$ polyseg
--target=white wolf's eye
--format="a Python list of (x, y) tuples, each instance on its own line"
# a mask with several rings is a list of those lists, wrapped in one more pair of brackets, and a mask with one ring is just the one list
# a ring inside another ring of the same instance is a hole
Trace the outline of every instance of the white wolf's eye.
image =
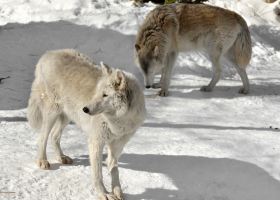
[(103, 97), (107, 97), (108, 95), (104, 93), (103, 96)]

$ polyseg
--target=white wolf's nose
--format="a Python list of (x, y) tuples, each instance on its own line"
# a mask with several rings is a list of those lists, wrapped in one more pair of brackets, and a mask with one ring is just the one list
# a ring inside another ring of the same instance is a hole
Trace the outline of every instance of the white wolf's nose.
[(88, 107), (84, 107), (83, 110), (84, 112), (88, 114), (89, 112), (89, 108)]

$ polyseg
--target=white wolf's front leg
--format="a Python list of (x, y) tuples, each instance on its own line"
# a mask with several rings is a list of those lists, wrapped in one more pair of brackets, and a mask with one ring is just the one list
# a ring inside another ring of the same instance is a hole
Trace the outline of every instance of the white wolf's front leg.
[(112, 141), (108, 146), (108, 153), (107, 164), (108, 168), (111, 173), (112, 185), (112, 191), (115, 196), (118, 200), (123, 200), (123, 195), (119, 178), (118, 164), (118, 160), (125, 145), (129, 140), (131, 138), (132, 134), (129, 134), (124, 136), (119, 139)]
[(105, 188), (103, 183), (102, 168), (102, 153), (104, 145), (104, 142), (102, 138), (95, 135), (95, 133), (93, 134), (91, 134), (89, 140), (89, 154), (90, 160), (93, 176), (93, 180), (96, 191), (98, 198), (98, 200), (107, 200), (107, 195), (108, 193)]
[(168, 90), (170, 82), (172, 71), (173, 67), (177, 57), (177, 53), (175, 52), (170, 52), (172, 53), (168, 53), (167, 56), (166, 61), (164, 65), (165, 65), (162, 72), (162, 78), (161, 76), (162, 81), (161, 82), (162, 88), (159, 92), (159, 96), (168, 96)]

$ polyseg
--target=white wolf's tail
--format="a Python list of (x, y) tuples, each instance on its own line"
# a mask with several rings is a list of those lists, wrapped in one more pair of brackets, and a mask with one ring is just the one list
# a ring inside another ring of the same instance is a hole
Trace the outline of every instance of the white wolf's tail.
[(30, 126), (36, 130), (39, 130), (41, 128), (42, 122), (42, 113), (38, 104), (36, 97), (31, 96), (33, 95), (31, 92), (31, 94), (28, 105), (27, 112), (27, 118), (30, 125)]
[(243, 68), (246, 68), (250, 61), (252, 53), (252, 44), (249, 30), (246, 22), (244, 19), (240, 17), (238, 20), (241, 26), (241, 31), (238, 35), (236, 40), (234, 43), (233, 47), (235, 59), (238, 65)]

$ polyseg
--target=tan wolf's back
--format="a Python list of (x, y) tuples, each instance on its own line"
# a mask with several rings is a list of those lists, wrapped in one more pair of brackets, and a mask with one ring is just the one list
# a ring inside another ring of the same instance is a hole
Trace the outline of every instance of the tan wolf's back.
[(241, 17), (236, 13), (232, 11), (221, 8), (208, 5), (200, 4), (179, 4), (175, 6), (175, 11), (180, 24), (179, 33), (186, 33), (190, 31), (199, 31), (197, 30), (203, 31), (214, 30), (220, 27), (222, 28), (234, 26), (238, 24)]
[(229, 10), (218, 7), (207, 5), (201, 4), (197, 5), (191, 4), (177, 4), (175, 7), (175, 11), (180, 24), (179, 31), (179, 35), (189, 34), (190, 39), (194, 40), (201, 35), (206, 34), (210, 32), (214, 34), (219, 32), (225, 34), (218, 35), (218, 39), (225, 35), (236, 28), (241, 29), (232, 47), (236, 63), (241, 67), (246, 67), (250, 61), (252, 52), (252, 44), (250, 34), (247, 23), (241, 16), (234, 12)]

